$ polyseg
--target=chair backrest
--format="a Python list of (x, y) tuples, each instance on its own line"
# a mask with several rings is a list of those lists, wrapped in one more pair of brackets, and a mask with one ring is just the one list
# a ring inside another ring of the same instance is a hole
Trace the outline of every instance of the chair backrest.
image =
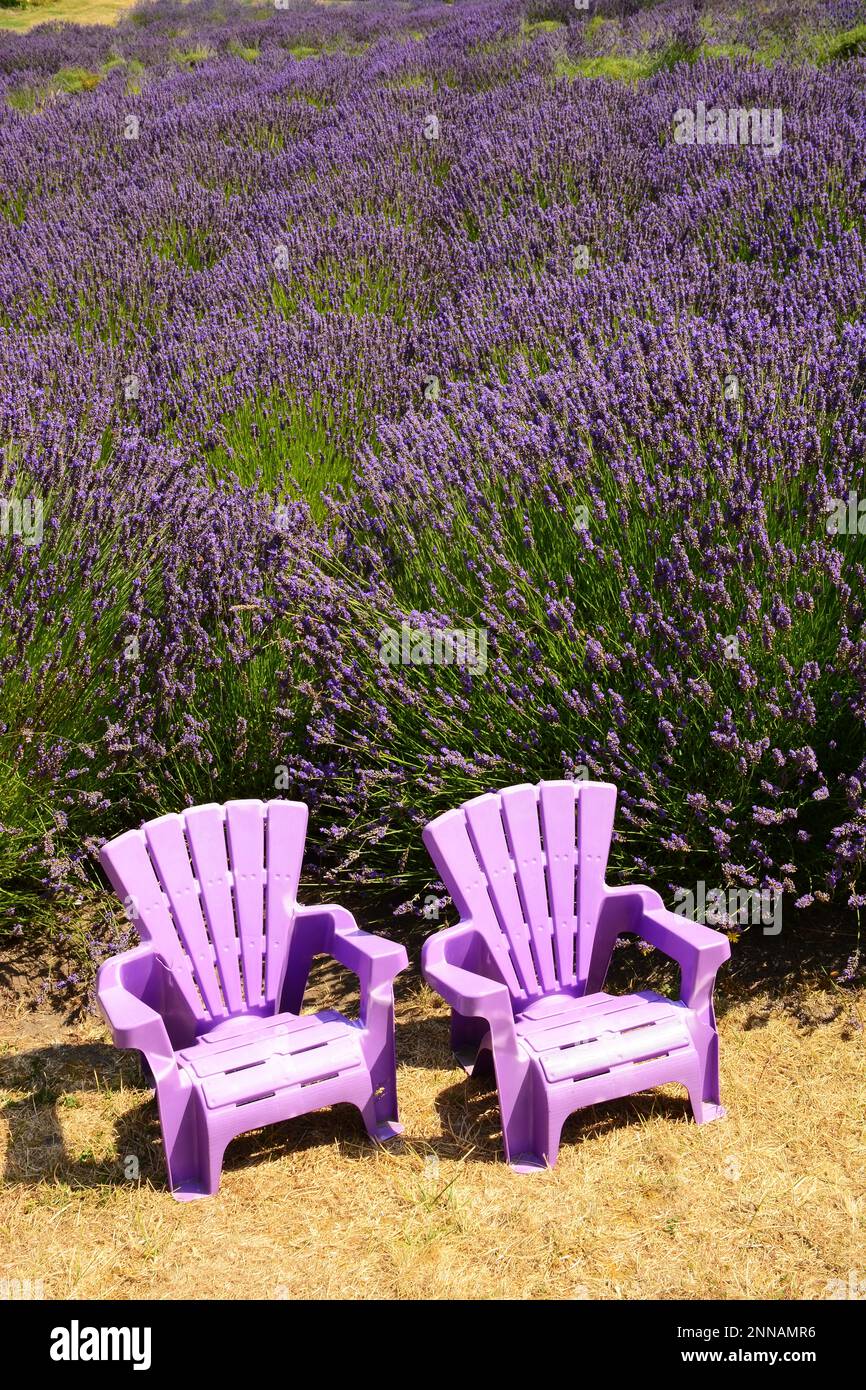
[(431, 822), (423, 832), (424, 842), (463, 920), (470, 918), (481, 933), (516, 1003), (561, 990), (580, 994), (586, 987), (612, 834), (616, 792), (612, 783), (543, 781), (536, 786), (521, 785), (475, 798)]
[(265, 1012), (277, 999), (294, 914), (308, 819), (307, 807), (301, 802), (240, 800), (221, 805), (208, 804), (160, 817), (105, 844), (100, 860), (142, 939), (152, 942), (167, 964), (197, 1018), (221, 1019), (250, 1011)]

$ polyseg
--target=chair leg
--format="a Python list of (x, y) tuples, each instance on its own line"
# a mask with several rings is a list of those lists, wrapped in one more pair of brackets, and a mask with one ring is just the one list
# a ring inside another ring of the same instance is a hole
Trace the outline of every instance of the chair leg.
[(718, 1035), (712, 1031), (707, 1041), (692, 1079), (687, 1085), (691, 1105), (695, 1121), (700, 1124), (725, 1117), (726, 1112), (720, 1101)]
[(403, 1127), (397, 1119), (396, 1089), (393, 1084), (377, 1094), (372, 1093), (366, 1101), (358, 1106), (363, 1118), (365, 1126), (370, 1137), (380, 1143), (388, 1142), (403, 1133)]
[(521, 1077), (513, 1078), (509, 1076), (500, 1080), (498, 1084), (502, 1120), (504, 1149), (507, 1161), (514, 1170), (520, 1172), (531, 1172), (544, 1170), (548, 1166), (544, 1153), (548, 1117), (545, 1113), (545, 1124), (540, 1135), (535, 1116), (537, 1102), (546, 1105), (546, 1098), (537, 1096), (531, 1073), (526, 1070)]
[(395, 1137), (403, 1132), (403, 1126), (398, 1123), (398, 1103), (396, 1077), (396, 1054), (393, 1002), (391, 1000), (385, 1020), (380, 1019), (377, 1031), (366, 1033), (363, 1044), (364, 1054), (368, 1069), (370, 1092), (357, 1102), (369, 1135), (381, 1143)]
[(224, 1146), (210, 1138), (199, 1110), (197, 1098), (193, 1092), (188, 1091), (160, 1097), (160, 1115), (169, 1185), (171, 1191), (176, 1200), (184, 1201), (215, 1194), (218, 1190)]
[(200, 1183), (205, 1195), (215, 1195), (219, 1189), (226, 1144), (226, 1142), (208, 1133), (205, 1143), (206, 1156), (200, 1172)]
[(176, 1148), (167, 1162), (172, 1196), (179, 1201), (188, 1201), (216, 1195), (219, 1189), (225, 1147), (217, 1141), (205, 1141), (204, 1155), (197, 1168), (192, 1168), (188, 1161), (186, 1153), (179, 1156)]
[(564, 1121), (548, 1109), (546, 1124), (546, 1133), (542, 1155), (548, 1167), (553, 1168), (556, 1164), (560, 1148), (561, 1134)]

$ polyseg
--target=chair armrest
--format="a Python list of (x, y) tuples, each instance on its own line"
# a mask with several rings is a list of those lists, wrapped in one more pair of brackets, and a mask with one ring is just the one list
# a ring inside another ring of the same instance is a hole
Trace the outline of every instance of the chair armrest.
[(368, 1011), (377, 998), (387, 995), (386, 1003), (392, 998), (392, 981), (408, 964), (408, 956), (404, 946), (360, 929), (350, 911), (338, 905), (325, 904), (300, 907), (295, 911), (282, 994), (284, 1002), (292, 1012), (300, 1012), (312, 958), (317, 954), (329, 954), (340, 964), (358, 976), (361, 994), (361, 1020), (366, 1024)]
[(661, 907), (648, 910), (641, 915), (640, 930), (645, 940), (682, 965), (685, 958), (698, 952), (705, 960), (711, 953), (717, 968), (729, 958), (731, 953), (730, 943), (723, 933)]
[(730, 942), (722, 933), (660, 907), (644, 910), (640, 918), (639, 929), (641, 937), (680, 965), (683, 1002), (697, 1013), (712, 1018), (712, 993), (718, 968), (731, 956)]
[(368, 976), (369, 987), (374, 988), (381, 984), (392, 982), (396, 975), (408, 966), (408, 955), (405, 946), (359, 928), (352, 915), (347, 909), (335, 906), (328, 906), (333, 926), (333, 931), (330, 949), (335, 959), (346, 968), (357, 974), (364, 984), (364, 975)]
[(465, 924), (436, 933), (426, 940), (422, 949), (422, 972), (425, 978), (451, 1007), (465, 1017), (481, 1017), (492, 1026), (505, 1027), (513, 1034), (514, 1018), (510, 994), (506, 985), (468, 968), (462, 962), (472, 955), (472, 949), (478, 945), (478, 934), (472, 924)]
[(174, 1051), (164, 1018), (142, 997), (152, 989), (154, 972), (164, 967), (151, 944), (145, 944), (133, 950), (110, 958), (103, 963), (98, 972), (96, 991), (99, 1006), (110, 1028), (116, 1047), (141, 1050), (150, 1058), (174, 1061)]
[(640, 885), (627, 885), (616, 887), (605, 887), (604, 904), (615, 905), (617, 915), (613, 926), (616, 931), (638, 931), (645, 940), (682, 965), (684, 957), (696, 949), (704, 951), (712, 949), (718, 953), (718, 966), (730, 957), (730, 944), (724, 934), (666, 909), (660, 896), (654, 889)]

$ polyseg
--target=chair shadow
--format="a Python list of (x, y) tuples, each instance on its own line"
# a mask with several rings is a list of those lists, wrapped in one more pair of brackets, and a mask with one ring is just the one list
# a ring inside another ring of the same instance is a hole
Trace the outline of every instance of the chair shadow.
[[(452, 1071), (458, 1079), (440, 1091), (434, 1103), (440, 1122), (440, 1133), (403, 1142), (420, 1145), (441, 1158), (457, 1159), (471, 1155), (473, 1161), (504, 1162), (500, 1107), (492, 1065), (484, 1074), (466, 1075), (450, 1049), (448, 1015), (399, 1022), (396, 1029), (398, 1057), (402, 1063), (438, 1071)], [(682, 1086), (682, 1096), (673, 1096), (651, 1089), (626, 1097), (580, 1110), (568, 1118), (562, 1132), (562, 1145), (587, 1142), (624, 1126), (643, 1122), (655, 1116), (691, 1122), (691, 1109), (686, 1089)]]
[[(436, 1108), (441, 1124), (441, 1134), (426, 1141), (430, 1148), (441, 1157), (455, 1158), (471, 1156), (474, 1161), (504, 1163), (501, 1116), (494, 1075), (490, 1075), (466, 1077), (440, 1092), (436, 1100)], [(655, 1091), (639, 1092), (631, 1096), (581, 1109), (568, 1118), (562, 1130), (561, 1144), (563, 1149), (571, 1145), (593, 1142), (610, 1133), (659, 1116), (672, 1121), (681, 1120), (691, 1122), (691, 1109), (684, 1086), (682, 1097), (668, 1095)]]
[[(3, 1111), (9, 1135), (0, 1183), (37, 1187), (47, 1183), (82, 1188), (149, 1185), (158, 1190), (168, 1191), (160, 1124), (155, 1095), (140, 1099), (114, 1120), (114, 1154), (101, 1160), (89, 1149), (76, 1149), (65, 1136), (62, 1115), (79, 1107), (81, 1095), (103, 1091), (135, 1093), (151, 1089), (138, 1054), (116, 1050), (109, 1043), (55, 1044), (0, 1059), (0, 1090), (19, 1092), (21, 1097), (8, 1102)], [(361, 1159), (373, 1149), (358, 1109), (344, 1103), (243, 1134), (228, 1145), (224, 1165), (224, 1173), (255, 1166), (271, 1158), (337, 1144), (344, 1158)]]
[[(9, 1133), (2, 1182), (36, 1187), (46, 1183), (81, 1188), (146, 1185), (168, 1192), (157, 1104), (148, 1082), (139, 1053), (117, 1050), (109, 1042), (46, 1045), (0, 1059), (0, 1089), (19, 1093), (3, 1110)], [(434, 1102), (440, 1128), (437, 1134), (404, 1136), (387, 1145), (396, 1155), (408, 1152), (492, 1163), (503, 1162), (500, 1110), (493, 1075), (466, 1077), (450, 1052), (448, 1016), (402, 1020), (396, 1027), (399, 1063), (427, 1070), (453, 1070), (457, 1079), (440, 1091)], [(343, 1160), (367, 1162), (375, 1152), (356, 1107), (343, 1103), (240, 1135), (227, 1147), (224, 1173), (256, 1167), (272, 1159), (336, 1145)], [(689, 1116), (688, 1101), (654, 1092), (643, 1092), (627, 1098), (581, 1111), (566, 1121), (562, 1144), (579, 1143), (658, 1114), (674, 1120)], [(99, 1092), (132, 1093), (135, 1098), (114, 1120), (114, 1152), (101, 1159), (89, 1148), (78, 1148), (66, 1137), (63, 1116), (81, 1106), (81, 1097)]]
[(147, 1135), (147, 1105), (126, 1112), (114, 1123), (118, 1159), (101, 1161), (87, 1148), (76, 1155), (65, 1140), (61, 1114), (81, 1107), (80, 1097), (86, 1092), (136, 1090), (145, 1085), (136, 1055), (118, 1051), (108, 1043), (54, 1044), (0, 1058), (0, 1088), (21, 1093), (20, 1099), (8, 1101), (3, 1111), (9, 1133), (2, 1179), (7, 1184), (24, 1183), (34, 1185), (52, 1181), (82, 1187), (125, 1182), (123, 1161), (134, 1156), (141, 1174), (151, 1165), (147, 1156), (153, 1140)]

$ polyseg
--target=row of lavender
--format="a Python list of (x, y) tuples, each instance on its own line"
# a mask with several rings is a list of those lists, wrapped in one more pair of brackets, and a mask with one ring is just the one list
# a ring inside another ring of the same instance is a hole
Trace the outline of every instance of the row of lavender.
[[(0, 482), (4, 529), (0, 550), (0, 869), (8, 924), (42, 891), (88, 877), (99, 840), (137, 817), (191, 802), (286, 791), (313, 804), (322, 873), (380, 884), (393, 904), (426, 891), (418, 827), (438, 811), (488, 787), (546, 776), (604, 776), (621, 786), (619, 868), (666, 887), (701, 880), (858, 901), (866, 822), (863, 497), (866, 71), (855, 42), (861, 7), (847, 0), (741, 11), (690, 3), (488, 3), (249, 7), (211, 2), (143, 6), (116, 30), (49, 28), (0, 42)], [(681, 138), (682, 112), (763, 111), (768, 139), (748, 146)], [(609, 80), (621, 55), (642, 55), (641, 81)], [(464, 661), (430, 640), (458, 633)], [(782, 47), (802, 62), (766, 61)]]

